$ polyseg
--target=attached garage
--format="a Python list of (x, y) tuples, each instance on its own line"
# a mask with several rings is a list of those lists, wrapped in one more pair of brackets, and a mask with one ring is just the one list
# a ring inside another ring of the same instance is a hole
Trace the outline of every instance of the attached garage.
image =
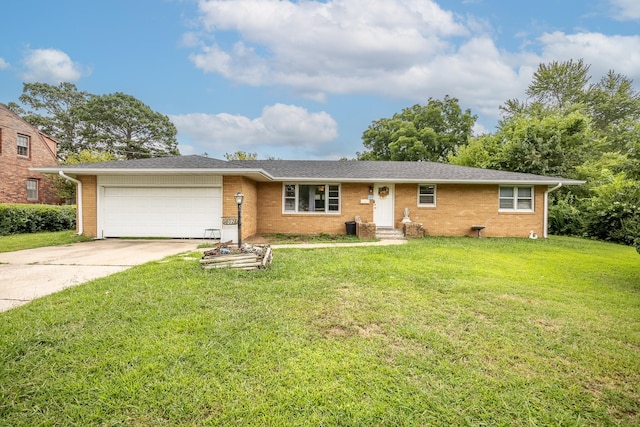
[(179, 238), (202, 238), (205, 229), (221, 228), (222, 216), (222, 192), (221, 177), (207, 176), (175, 176), (171, 177), (145, 176), (117, 177), (110, 176), (97, 179), (101, 205), (99, 222), (101, 226), (100, 237), (156, 237)]

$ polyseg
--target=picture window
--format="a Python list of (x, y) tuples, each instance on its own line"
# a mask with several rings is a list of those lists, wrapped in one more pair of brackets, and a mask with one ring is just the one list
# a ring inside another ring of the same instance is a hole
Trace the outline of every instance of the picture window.
[(286, 213), (340, 213), (340, 186), (336, 184), (285, 184), (283, 190), (283, 211)]

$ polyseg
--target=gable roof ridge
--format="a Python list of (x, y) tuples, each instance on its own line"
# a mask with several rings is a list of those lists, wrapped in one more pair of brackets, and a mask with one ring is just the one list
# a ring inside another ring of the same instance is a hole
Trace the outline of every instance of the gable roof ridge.
[(4, 109), (10, 114), (31, 128), (37, 135), (42, 145), (44, 145), (46, 150), (49, 151), (52, 156), (56, 161), (58, 160), (57, 153), (52, 150), (46, 142), (44, 138), (48, 138), (56, 144), (56, 148), (60, 143), (54, 138), (42, 131), (18, 114), (11, 110), (8, 106), (3, 103), (0, 103), (0, 108)]
[(29, 122), (18, 114), (11, 110), (6, 104), (2, 103), (0, 103), (0, 108), (2, 108), (25, 124), (33, 129), (38, 133), (40, 133), (51, 139), (56, 142), (56, 145), (58, 143), (56, 139), (48, 135)]

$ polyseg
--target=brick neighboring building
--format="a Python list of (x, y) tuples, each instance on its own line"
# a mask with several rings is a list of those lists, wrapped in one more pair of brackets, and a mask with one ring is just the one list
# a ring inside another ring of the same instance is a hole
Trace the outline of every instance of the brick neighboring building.
[(548, 193), (566, 185), (578, 185), (584, 182), (554, 177), (483, 169), (428, 162), (255, 160), (251, 161), (225, 161), (194, 155), (85, 164), (52, 166), (38, 171), (53, 174), (62, 172), (78, 181), (79, 232), (92, 237), (150, 237), (203, 238), (207, 229), (220, 229), (223, 241), (237, 241), (238, 228), (233, 221), (239, 211), (233, 196), (238, 192), (244, 193), (241, 234), (243, 238), (258, 234), (284, 233), (297, 234), (337, 234), (349, 232), (348, 224), (360, 219), (358, 230), (408, 230), (421, 230), (428, 235), (467, 236), (506, 237), (528, 237), (531, 233), (547, 237)]
[(30, 168), (49, 166), (57, 162), (57, 141), (43, 133), (10, 110), (4, 105), (0, 103), (0, 203), (26, 203), (59, 204), (60, 200), (56, 195), (51, 181), (51, 177), (35, 171), (30, 170)]

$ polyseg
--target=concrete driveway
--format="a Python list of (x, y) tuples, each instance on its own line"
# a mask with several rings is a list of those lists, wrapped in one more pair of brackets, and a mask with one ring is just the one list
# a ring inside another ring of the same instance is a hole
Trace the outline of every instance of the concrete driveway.
[(187, 251), (196, 250), (201, 241), (189, 240), (133, 240), (107, 239), (60, 246), (47, 247), (4, 253), (0, 253), (0, 312), (26, 303), (36, 298), (56, 292), (69, 287), (125, 270), (133, 266)]

